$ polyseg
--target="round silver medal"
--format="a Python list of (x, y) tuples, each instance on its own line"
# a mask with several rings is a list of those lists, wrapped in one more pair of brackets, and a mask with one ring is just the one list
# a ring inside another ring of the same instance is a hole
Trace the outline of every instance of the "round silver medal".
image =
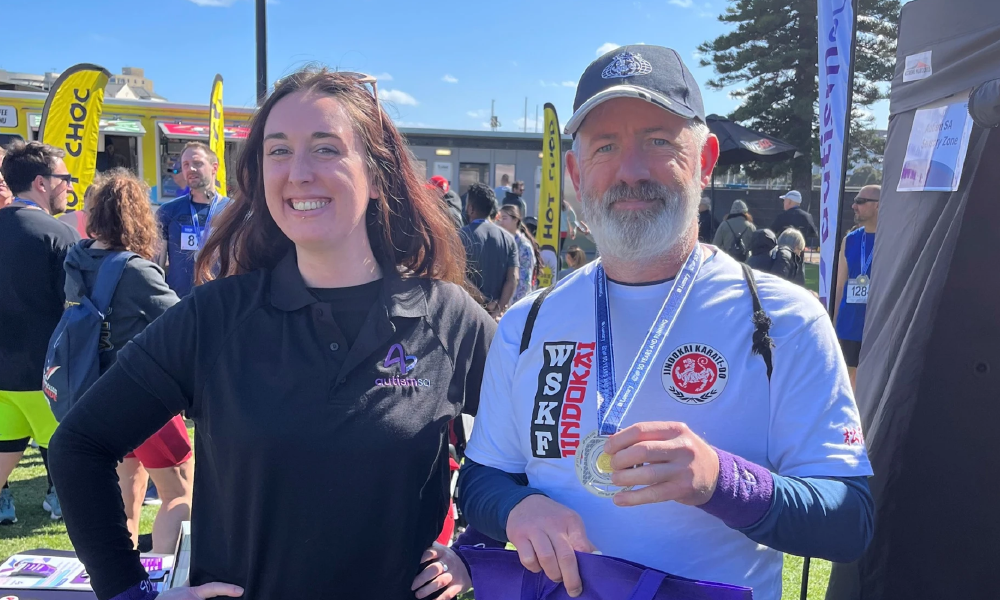
[(870, 282), (869, 277), (861, 273), (855, 280), (857, 285), (862, 286), (867, 286)]
[(631, 490), (632, 486), (623, 488), (614, 485), (611, 479), (612, 471), (610, 463), (610, 456), (604, 453), (604, 446), (608, 436), (600, 436), (597, 431), (593, 431), (583, 438), (576, 453), (575, 462), (577, 476), (586, 489), (599, 497), (610, 498), (618, 492)]

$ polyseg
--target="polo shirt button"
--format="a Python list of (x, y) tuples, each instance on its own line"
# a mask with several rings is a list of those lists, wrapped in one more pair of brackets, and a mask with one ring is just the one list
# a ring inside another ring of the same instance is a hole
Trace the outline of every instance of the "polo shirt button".
[(339, 350), (340, 347), (338, 343), (334, 342), (329, 345), (331, 351), (335, 352)]

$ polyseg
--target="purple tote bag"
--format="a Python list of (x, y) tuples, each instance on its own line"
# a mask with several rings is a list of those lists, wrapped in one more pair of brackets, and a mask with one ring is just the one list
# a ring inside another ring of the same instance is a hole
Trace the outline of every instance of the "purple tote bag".
[[(619, 558), (576, 552), (585, 593), (577, 600), (752, 600), (752, 590), (748, 588), (724, 584), (698, 581), (672, 575)], [(542, 573), (535, 574), (525, 569), (514, 551), (463, 546), (459, 551), (470, 568), (476, 600), (571, 600), (564, 586), (551, 581)]]

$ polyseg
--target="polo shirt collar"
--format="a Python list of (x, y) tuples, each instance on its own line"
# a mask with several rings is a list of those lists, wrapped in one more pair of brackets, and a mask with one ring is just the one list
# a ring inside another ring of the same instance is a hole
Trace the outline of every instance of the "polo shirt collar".
[[(428, 315), (427, 301), (424, 280), (416, 277), (404, 277), (394, 268), (383, 268), (383, 296), (390, 317), (418, 318)], [(295, 311), (318, 302), (304, 281), (298, 268), (295, 250), (293, 247), (272, 270), (270, 288), (271, 304), (277, 309), (288, 312)]]

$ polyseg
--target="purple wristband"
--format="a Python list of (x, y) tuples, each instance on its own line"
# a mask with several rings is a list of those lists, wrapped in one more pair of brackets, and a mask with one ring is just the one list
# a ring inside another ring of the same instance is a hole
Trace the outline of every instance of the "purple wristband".
[(718, 480), (715, 491), (709, 501), (698, 508), (720, 519), (727, 526), (734, 529), (744, 528), (760, 521), (771, 507), (774, 485), (772, 474), (765, 468), (722, 450), (714, 448), (718, 454), (720, 467)]
[(110, 599), (111, 600), (153, 600), (159, 595), (155, 590), (154, 584), (147, 579), (134, 585), (123, 592)]

